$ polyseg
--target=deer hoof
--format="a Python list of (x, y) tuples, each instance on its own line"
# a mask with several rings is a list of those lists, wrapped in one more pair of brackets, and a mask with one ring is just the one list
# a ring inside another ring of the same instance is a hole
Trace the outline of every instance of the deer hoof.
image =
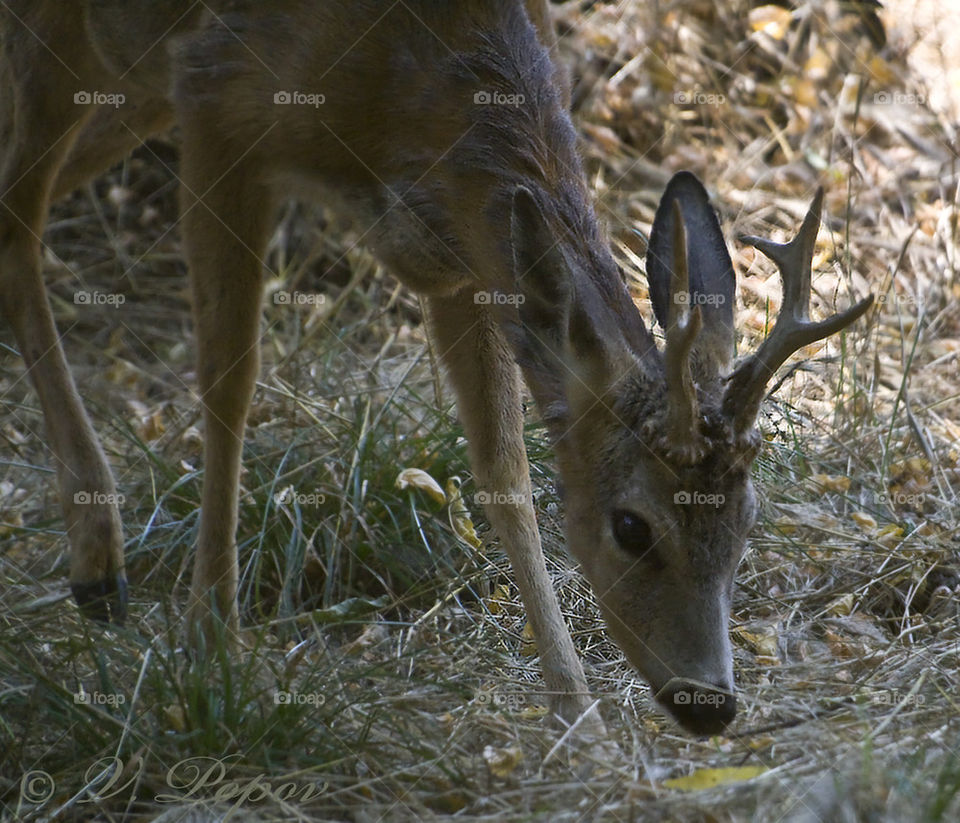
[(83, 616), (103, 623), (111, 623), (122, 626), (126, 619), (128, 602), (128, 587), (126, 577), (122, 571), (114, 576), (90, 583), (71, 583), (71, 591)]

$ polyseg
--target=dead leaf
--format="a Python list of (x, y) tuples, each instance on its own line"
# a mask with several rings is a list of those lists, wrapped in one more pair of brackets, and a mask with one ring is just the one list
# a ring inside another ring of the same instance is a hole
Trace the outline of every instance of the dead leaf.
[(851, 518), (864, 533), (871, 534), (876, 532), (878, 525), (876, 520), (870, 515), (863, 512), (855, 511), (851, 513)]
[(793, 98), (797, 104), (811, 108), (816, 107), (818, 102), (817, 87), (815, 83), (806, 78), (797, 78), (792, 82), (790, 90)]
[(753, 654), (759, 655), (770, 661), (775, 661), (772, 665), (779, 665), (780, 661), (779, 656), (778, 634), (775, 626), (767, 625), (753, 629), (743, 626), (734, 627), (731, 633), (742, 641)]
[(389, 635), (386, 625), (379, 623), (372, 623), (365, 627), (356, 639), (344, 645), (342, 652), (344, 655), (355, 656), (362, 653), (385, 640)]
[(396, 480), (397, 489), (403, 490), (409, 488), (424, 491), (441, 506), (447, 502), (446, 496), (443, 490), (434, 478), (422, 469), (408, 468), (401, 471)]
[(166, 429), (163, 419), (162, 411), (156, 410), (140, 420), (137, 430), (137, 434), (143, 441), (148, 442), (154, 441), (160, 438), (164, 433)]
[(178, 704), (172, 704), (163, 709), (164, 716), (168, 724), (174, 731), (182, 733), (186, 731), (186, 719), (184, 709)]
[(523, 758), (523, 753), (519, 746), (513, 745), (503, 748), (498, 748), (487, 745), (483, 751), (483, 757), (491, 774), (500, 778), (507, 778), (517, 769)]
[(487, 601), (487, 607), (490, 613), (495, 615), (505, 611), (506, 607), (513, 605), (512, 599), (510, 597), (510, 586), (507, 584), (499, 584)]
[(887, 88), (899, 82), (899, 73), (893, 66), (878, 55), (874, 55), (868, 62), (867, 67), (872, 80), (879, 88)]
[(752, 30), (756, 32), (763, 32), (775, 40), (781, 40), (785, 37), (790, 25), (792, 15), (790, 10), (776, 5), (764, 5), (752, 9), (748, 14), (748, 21)]
[(522, 633), (522, 642), (520, 650), (521, 655), (527, 657), (535, 656), (538, 652), (534, 633), (531, 622), (527, 622), (524, 627)]
[[(860, 658), (866, 652), (862, 645), (842, 636), (838, 633), (829, 629), (825, 629), (825, 639), (830, 650), (834, 657), (841, 659)], [(838, 673), (834, 673), (834, 679), (841, 679)]]
[(902, 541), (904, 534), (903, 528), (894, 524), (888, 524), (880, 529), (874, 538), (882, 545), (888, 548), (893, 548)]
[(729, 767), (700, 769), (687, 776), (665, 780), (662, 784), (668, 788), (686, 791), (699, 791), (719, 786), (745, 782), (765, 773), (769, 769), (764, 766), (744, 766), (740, 767)]
[(818, 46), (813, 51), (804, 65), (803, 73), (808, 80), (815, 83), (825, 80), (829, 75), (833, 65), (833, 61), (824, 49)]
[(851, 593), (847, 593), (831, 602), (826, 608), (827, 613), (836, 616), (841, 616), (850, 615), (854, 607), (854, 595)]
[(840, 493), (845, 493), (849, 491), (851, 483), (850, 477), (846, 476), (838, 476), (823, 474), (815, 474), (810, 479), (825, 491)]
[(535, 704), (531, 704), (523, 707), (517, 714), (524, 719), (535, 720), (547, 717), (550, 713), (549, 707), (545, 705)]
[(453, 476), (446, 481), (446, 496), (449, 501), (449, 507), (448, 514), (451, 527), (460, 539), (475, 549), (481, 549), (483, 545), (476, 533), (469, 510), (463, 500), (460, 489), (461, 483), (459, 477)]

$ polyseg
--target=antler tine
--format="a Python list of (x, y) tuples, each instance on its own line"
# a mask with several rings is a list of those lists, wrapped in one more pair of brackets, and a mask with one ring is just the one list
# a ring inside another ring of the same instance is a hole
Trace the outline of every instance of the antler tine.
[(815, 243), (820, 223), (823, 194), (822, 186), (817, 192), (798, 233), (790, 243), (781, 244), (753, 236), (744, 236), (740, 240), (755, 247), (776, 263), (781, 273), (784, 301), (772, 331), (754, 355), (748, 358), (734, 370), (729, 380), (723, 403), (723, 414), (733, 422), (734, 432), (741, 433), (753, 425), (768, 381), (792, 353), (809, 344), (834, 334), (858, 319), (872, 305), (873, 294), (844, 311), (818, 322), (809, 321), (809, 308), (812, 261)]
[(702, 318), (699, 306), (690, 307), (690, 292), (685, 223), (679, 202), (673, 201), (673, 235), (674, 265), (671, 275), (668, 318), (664, 359), (669, 419), (670, 424), (665, 440), (670, 451), (682, 460), (692, 463), (701, 452), (701, 437), (697, 423), (699, 407), (690, 367), (690, 354), (695, 340), (701, 328)]

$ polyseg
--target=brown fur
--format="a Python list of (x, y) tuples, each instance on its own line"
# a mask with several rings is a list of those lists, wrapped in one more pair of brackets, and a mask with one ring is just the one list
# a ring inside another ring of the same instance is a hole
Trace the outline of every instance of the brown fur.
[[(726, 625), (732, 581), (756, 509), (748, 474), (750, 445), (706, 437), (693, 466), (659, 447), (669, 421), (662, 359), (625, 289), (594, 215), (566, 106), (568, 90), (543, 44), (554, 44), (546, 0), (410, 0), (404, 3), (222, 0), (199, 7), (190, 2), (9, 0), (1, 10), (3, 88), (0, 235), (0, 308), (15, 335), (44, 412), (71, 548), (71, 582), (78, 601), (93, 616), (121, 620), (125, 610), (125, 580), (119, 512), (113, 503), (77, 504), (76, 494), (113, 494), (114, 482), (67, 367), (45, 296), (40, 269), (40, 241), (50, 200), (63, 195), (174, 121), (182, 129), (182, 227), (194, 301), (199, 391), (204, 405), (205, 473), (199, 534), (187, 622), (208, 641), (217, 628), (236, 629), (238, 479), (245, 421), (257, 373), (263, 258), (276, 200), (293, 187), (354, 219), (364, 241), (405, 284), (427, 297), (430, 323), (457, 394), (478, 486), (499, 495), (519, 495), (520, 504), (494, 501), (485, 508), (511, 559), (540, 650), (544, 676), (562, 716), (571, 721), (591, 705), (585, 679), (543, 561), (523, 443), (519, 362), (554, 437), (566, 491), (568, 544), (594, 587), (615, 639), (683, 724), (697, 731), (717, 730), (733, 716), (731, 657)], [(699, 221), (689, 247), (707, 262), (691, 274), (689, 290), (732, 298), (732, 269), (708, 264), (724, 243), (700, 185), (684, 177), (675, 188), (686, 219)], [(704, 312), (700, 350), (699, 394), (709, 418), (721, 395), (716, 341), (732, 352), (731, 314)], [(651, 526), (649, 545), (623, 548), (623, 511)], [(678, 507), (673, 496), (686, 489), (725, 495), (723, 505)], [(125, 94), (119, 108), (74, 105), (76, 91)], [(669, 705), (678, 690), (728, 701), (723, 709)], [(520, 295), (521, 309), (477, 301), (478, 292)], [(324, 96), (317, 106), (275, 103), (283, 91)], [(656, 275), (658, 317), (668, 316), (666, 275)]]

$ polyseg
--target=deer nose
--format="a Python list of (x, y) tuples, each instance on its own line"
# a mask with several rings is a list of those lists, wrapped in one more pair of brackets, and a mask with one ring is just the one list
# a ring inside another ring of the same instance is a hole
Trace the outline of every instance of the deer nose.
[(718, 684), (710, 684), (683, 678), (672, 678), (656, 695), (657, 700), (679, 723), (684, 729), (694, 734), (705, 735), (719, 734), (735, 718), (737, 708), (735, 695), (730, 689)]

